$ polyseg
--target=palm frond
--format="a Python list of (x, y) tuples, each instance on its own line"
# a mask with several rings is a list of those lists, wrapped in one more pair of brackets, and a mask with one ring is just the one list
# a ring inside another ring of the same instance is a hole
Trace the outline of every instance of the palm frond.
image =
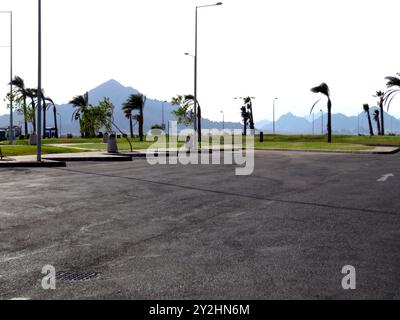
[(330, 96), (330, 91), (329, 86), (325, 83), (321, 83), (320, 85), (311, 89), (312, 92), (315, 93), (320, 93), (328, 97)]
[(400, 78), (391, 76), (387, 77), (384, 79), (387, 80), (387, 84), (386, 84), (388, 88), (396, 87), (400, 87)]

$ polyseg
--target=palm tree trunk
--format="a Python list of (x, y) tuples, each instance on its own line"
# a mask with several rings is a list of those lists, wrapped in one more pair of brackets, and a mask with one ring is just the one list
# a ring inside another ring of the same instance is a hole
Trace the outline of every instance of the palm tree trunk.
[(57, 138), (59, 138), (58, 129), (57, 118), (57, 114), (55, 105), (53, 105), (53, 112), (54, 122), (55, 134), (55, 138), (59, 139)]
[(198, 106), (198, 110), (197, 114), (198, 120), (198, 142), (201, 143), (202, 130), (201, 121), (202, 116), (201, 113), (201, 108), (202, 107)]
[(82, 129), (82, 120), (83, 119), (79, 118), (79, 124), (80, 128), (81, 138), (85, 138), (85, 135)]
[(384, 107), (383, 109), (384, 99), (382, 98), (381, 97), (380, 102), (381, 119), (381, 135), (384, 136), (385, 134), (384, 117)]
[(24, 121), (24, 125), (25, 135), (28, 135), (28, 127), (27, 112), (26, 97), (24, 94), (23, 99), (24, 100), (23, 103), (24, 103), (23, 107)]
[(250, 108), (249, 106), (250, 112), (250, 128), (251, 130), (255, 130), (254, 120), (253, 113), (252, 103), (250, 101)]
[(129, 115), (130, 129), (130, 134), (132, 140), (134, 138), (133, 133), (133, 125), (132, 118), (132, 114)]
[(328, 143), (332, 143), (332, 103), (329, 97), (328, 100), (328, 122), (327, 126), (328, 136)]
[(244, 122), (244, 136), (247, 136), (247, 119), (245, 119)]
[(369, 110), (367, 113), (369, 126), (370, 134), (370, 136), (374, 136), (374, 133), (372, 123), (371, 116), (369, 112)]
[(377, 121), (378, 135), (382, 135), (381, 127), (379, 118), (378, 117)]

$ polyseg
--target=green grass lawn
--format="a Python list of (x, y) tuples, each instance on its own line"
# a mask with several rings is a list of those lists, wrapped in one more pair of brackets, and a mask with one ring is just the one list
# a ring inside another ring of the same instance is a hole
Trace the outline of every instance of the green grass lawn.
[[(372, 137), (366, 136), (334, 135), (332, 144), (326, 143), (327, 137), (322, 135), (264, 135), (264, 143), (259, 142), (259, 135), (255, 139), (255, 148), (267, 149), (312, 150), (366, 150), (371, 149), (375, 146), (396, 146), (400, 147), (400, 136), (376, 136)], [(102, 143), (102, 139), (98, 138), (89, 139), (77, 138), (68, 139), (64, 138), (60, 139), (43, 139), (43, 154), (56, 153), (63, 153), (91, 151), (106, 151), (107, 145)], [(36, 150), (36, 146), (29, 146), (27, 140), (17, 140), (17, 146), (7, 146), (7, 141), (0, 142), (0, 146), (4, 156), (31, 155), (35, 154)], [(152, 146), (154, 146), (154, 142), (141, 142), (136, 137), (132, 142), (133, 150), (147, 149)], [(130, 151), (130, 146), (126, 139), (122, 138), (118, 140), (118, 147), (120, 151)], [(182, 146), (184, 142), (179, 142), (178, 147)], [(55, 144), (60, 146), (49, 146)], [(203, 147), (207, 146), (204, 142)], [(227, 141), (231, 140), (230, 136)]]
[(262, 142), (264, 143), (256, 142), (255, 144), (255, 148), (260, 149), (277, 149), (300, 150), (328, 150), (332, 151), (336, 150), (345, 151), (343, 150), (352, 151), (369, 150), (374, 148), (373, 146), (361, 145), (357, 144), (339, 143), (331, 143), (315, 141), (316, 142), (310, 141), (301, 142), (293, 141), (270, 141), (268, 142)]
[[(375, 136), (373, 137), (365, 136), (337, 135), (332, 136), (333, 143), (339, 143), (352, 144), (374, 146), (400, 146), (400, 136)], [(323, 135), (264, 135), (264, 141), (267, 142), (327, 142), (327, 136)], [(259, 141), (259, 136), (257, 136), (255, 141)]]
[[(36, 146), (21, 145), (18, 145), (14, 146), (0, 146), (0, 147), (3, 157), (21, 156), (30, 155), (35, 155), (36, 153)], [(42, 145), (42, 154), (46, 154), (67, 153), (73, 153), (82, 152), (81, 150), (73, 148), (72, 148), (49, 146), (44, 145), (43, 147)]]

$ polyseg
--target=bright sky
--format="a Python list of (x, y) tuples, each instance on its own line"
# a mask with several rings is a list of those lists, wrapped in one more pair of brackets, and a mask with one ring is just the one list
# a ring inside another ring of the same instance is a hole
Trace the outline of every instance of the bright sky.
[[(204, 117), (219, 120), (223, 109), (226, 120), (240, 121), (239, 103), (232, 99), (237, 96), (255, 96), (254, 112), (257, 120), (272, 118), (272, 98), (278, 97), (277, 116), (290, 112), (299, 115), (308, 115), (311, 104), (319, 98), (310, 92), (310, 88), (324, 81), (331, 87), (334, 111), (352, 115), (361, 111), (363, 103), (375, 104), (374, 92), (385, 88), (384, 77), (400, 71), (400, 42), (398, 38), (398, 15), (400, 4), (399, 0), (225, 0), (223, 6), (199, 9), (199, 72), (198, 93)], [(214, 1), (196, 0), (42, 0), (43, 14), (43, 88), (58, 103), (66, 103), (75, 95), (80, 94), (112, 78), (127, 86), (131, 86), (153, 98), (170, 100), (173, 95), (193, 92), (193, 59), (183, 53), (194, 52), (194, 9), (196, 5), (210, 4)], [(37, 0), (1, 0), (0, 10), (12, 10), (14, 18), (14, 73), (24, 78), (29, 87), (37, 86)], [(9, 48), (0, 48), (0, 115), (6, 112), (4, 97), (8, 89), (6, 85), (9, 80)], [(0, 45), (7, 45), (9, 40), (9, 19), (7, 14), (0, 14)], [(400, 98), (392, 106), (393, 113), (400, 115)]]

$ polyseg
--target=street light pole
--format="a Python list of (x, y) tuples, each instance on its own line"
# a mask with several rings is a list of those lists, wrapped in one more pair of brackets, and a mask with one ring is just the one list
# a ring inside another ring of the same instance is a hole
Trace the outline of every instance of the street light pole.
[(166, 102), (167, 101), (163, 101), (162, 104), (162, 127), (164, 131), (165, 129), (165, 119), (164, 112), (165, 108), (164, 110), (164, 105)]
[(195, 118), (194, 125), (194, 148), (197, 149), (197, 104), (198, 106), (197, 99), (197, 65), (198, 59), (197, 61), (198, 53), (198, 9), (201, 8), (216, 6), (222, 5), (222, 2), (218, 2), (218, 3), (210, 5), (196, 6), (195, 13), (195, 45), (194, 66), (194, 120)]
[(42, 67), (41, 56), (41, 39), (41, 0), (38, 0), (38, 83), (37, 94), (38, 98), (37, 119), (37, 160), (39, 163), (42, 159), (41, 144), (41, 118), (42, 100), (42, 96), (41, 71)]
[(225, 129), (225, 124), (224, 111), (221, 111), (223, 118), (223, 125), (222, 126), (224, 132)]
[(10, 52), (10, 102), (9, 107), (10, 107), (9, 138), (9, 144), (13, 144), (14, 140), (13, 127), (13, 83), (12, 85), (13, 77), (13, 18), (12, 11), (0, 11), (0, 13), (9, 14), (10, 16), (10, 46), (9, 44)]
[(277, 97), (273, 99), (273, 133), (275, 136), (276, 130), (275, 115), (275, 101), (279, 99)]
[(62, 121), (61, 114), (59, 113), (56, 114), (59, 116), (59, 136), (61, 139), (62, 133)]

